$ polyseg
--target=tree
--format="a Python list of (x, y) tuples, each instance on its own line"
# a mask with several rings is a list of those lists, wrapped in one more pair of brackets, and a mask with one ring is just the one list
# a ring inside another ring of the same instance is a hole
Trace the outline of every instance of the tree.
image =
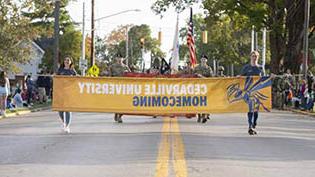
[[(32, 23), (31, 22), (32, 27), (38, 31), (39, 36), (36, 41), (45, 51), (45, 53), (41, 67), (46, 68), (48, 72), (53, 72), (54, 42), (54, 9), (55, 1), (53, 0), (44, 1), (40, 0), (27, 0), (31, 3), (28, 4), (28, 11), (23, 12), (23, 15), (31, 19)], [(60, 46), (59, 61), (60, 63), (65, 56), (71, 56), (74, 60), (76, 68), (78, 68), (78, 65), (81, 52), (82, 35), (80, 31), (76, 30), (74, 24), (71, 19), (65, 7), (66, 7), (70, 0), (61, 0), (60, 3)], [(88, 58), (88, 53), (86, 53), (86, 58)]]
[(196, 3), (200, 0), (156, 0), (152, 6), (151, 9), (158, 14), (162, 16), (163, 16), (163, 12), (167, 11), (167, 10), (170, 6), (174, 6), (177, 12), (180, 12), (184, 10), (185, 8), (194, 3)]
[[(245, 30), (240, 29), (228, 16), (221, 16), (219, 21), (210, 23), (211, 22), (205, 20), (199, 13), (193, 16), (194, 29), (195, 43), (198, 61), (204, 53), (209, 58), (208, 62), (209, 66), (215, 58), (221, 65), (228, 67), (232, 64), (235, 66), (239, 66), (247, 62), (250, 45), (250, 32)], [(181, 28), (181, 38), (183, 43), (180, 47), (180, 58), (185, 58), (188, 54), (188, 50), (186, 42), (187, 34), (187, 28)], [(204, 30), (208, 31), (208, 43), (204, 44), (202, 41), (202, 31)]]
[(97, 59), (101, 61), (105, 61), (108, 62), (109, 60), (109, 58), (107, 54), (107, 48), (106, 41), (101, 38), (97, 36), (96, 35), (95, 44), (95, 54)]
[[(40, 36), (49, 37), (53, 37), (54, 33), (54, 16), (55, 0), (25, 0), (28, 2), (27, 11), (23, 11), (23, 16), (30, 18), (32, 21), (32, 27), (36, 29)], [(71, 20), (70, 16), (65, 8), (69, 2), (71, 0), (61, 0), (60, 3), (60, 30), (62, 31), (69, 25), (73, 25), (73, 23)]]
[[(284, 64), (286, 68), (289, 68), (296, 72), (298, 72), (303, 60), (303, 49), (304, 27), (304, 13), (305, 1), (300, 0), (296, 0), (292, 1), (287, 0), (285, 4), (285, 8), (287, 9), (286, 24), (288, 32), (286, 49), (285, 58), (286, 59)], [(311, 13), (310, 22), (310, 27), (314, 29), (310, 31), (309, 40), (312, 40), (312, 36), (314, 32), (315, 20), (314, 21), (315, 15), (315, 13)], [(311, 9), (315, 9), (315, 2), (311, 0)], [(310, 48), (315, 47), (313, 46), (312, 45), (312, 41), (310, 41)]]
[(26, 3), (18, 4), (9, 0), (0, 0), (0, 39), (1, 43), (0, 48), (0, 68), (5, 69), (3, 70), (14, 72), (19, 69), (15, 67), (15, 63), (27, 63), (29, 59), (30, 53), (31, 40), (35, 37), (36, 32), (32, 30), (29, 19), (21, 15), (21, 11), (24, 9), (27, 4)]
[(107, 55), (108, 59), (110, 59), (114, 58), (118, 55), (125, 57), (126, 51), (126, 31), (127, 27), (130, 28), (128, 32), (129, 40), (129, 46), (128, 50), (129, 54), (130, 62), (129, 64), (133, 64), (135, 65), (142, 59), (140, 39), (144, 37), (144, 48), (145, 52), (151, 52), (154, 58), (155, 57), (163, 57), (166, 55), (160, 50), (160, 45), (157, 39), (151, 37), (151, 31), (148, 25), (140, 25), (138, 26), (126, 25), (124, 26), (120, 26), (116, 29), (111, 32), (109, 36), (107, 36), (105, 40), (107, 45)]
[[(253, 24), (258, 31), (263, 27), (267, 27), (269, 33), (271, 60), (271, 72), (278, 73), (280, 68), (279, 69), (280, 60), (284, 59), (286, 68), (291, 68), (296, 74), (298, 71), (298, 56), (302, 48), (302, 35), (303, 31), (301, 28), (304, 21), (304, 0), (254, 0), (256, 1), (248, 0), (224, 0), (220, 1), (214, 0), (205, 0), (203, 3), (204, 9), (207, 10), (208, 16), (206, 19), (207, 23), (213, 23), (220, 20), (220, 19), (224, 14), (230, 17), (232, 21), (245, 29), (250, 29)], [(153, 6), (153, 10), (159, 14), (172, 5), (186, 7), (187, 3), (186, 1), (180, 1), (180, 4), (171, 0), (157, 0)], [(315, 2), (311, 1), (311, 8), (315, 7)], [(311, 26), (314, 25), (314, 20), (310, 20)]]

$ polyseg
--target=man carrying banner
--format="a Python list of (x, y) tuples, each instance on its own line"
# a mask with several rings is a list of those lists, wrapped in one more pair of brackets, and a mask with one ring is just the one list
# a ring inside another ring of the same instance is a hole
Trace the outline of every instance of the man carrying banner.
[[(122, 75), (126, 72), (131, 72), (131, 71), (128, 66), (123, 63), (124, 60), (121, 55), (118, 55), (115, 60), (115, 64), (114, 62), (110, 67), (110, 76), (115, 77), (119, 77), (124, 76)], [(115, 115), (114, 120), (119, 123), (122, 123), (122, 118), (121, 118), (123, 114), (121, 114), (115, 113)]]
[[(252, 51), (250, 54), (250, 63), (242, 67), (241, 74), (243, 76), (261, 76), (262, 72), (262, 70), (260, 66), (258, 64), (259, 55), (258, 51)], [(250, 109), (247, 115), (248, 117), (248, 123), (249, 127), (248, 132), (250, 135), (257, 134), (257, 133), (255, 130), (257, 123), (258, 118), (259, 104), (254, 104), (256, 105), (250, 106)]]
[(208, 57), (205, 55), (203, 55), (201, 59), (201, 63), (195, 67), (193, 72), (199, 76), (200, 77), (211, 77), (213, 76), (213, 72), (211, 67), (207, 65)]
[(116, 57), (115, 62), (116, 63), (113, 63), (110, 67), (110, 76), (115, 77), (119, 77), (124, 76), (122, 75), (126, 72), (131, 72), (128, 66), (123, 63), (124, 60), (120, 55)]
[[(208, 59), (206, 55), (203, 55), (201, 59), (201, 63), (194, 68), (193, 73), (198, 75), (199, 77), (203, 78), (207, 77), (211, 77), (213, 76), (213, 72), (211, 67), (207, 65), (207, 63)], [(198, 119), (197, 121), (199, 122), (206, 123), (209, 118), (209, 114), (198, 114)]]

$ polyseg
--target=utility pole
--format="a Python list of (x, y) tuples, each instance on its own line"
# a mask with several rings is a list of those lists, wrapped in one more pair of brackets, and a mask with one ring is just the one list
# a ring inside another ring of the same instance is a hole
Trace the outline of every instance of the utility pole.
[(94, 24), (94, 4), (95, 6), (94, 0), (92, 0), (91, 9), (91, 49), (90, 57), (91, 59), (90, 64), (92, 67), (95, 63), (94, 58), (94, 33), (95, 29)]
[(58, 69), (59, 53), (59, 21), (60, 5), (60, 0), (55, 0), (55, 7), (54, 16), (55, 20), (54, 25), (54, 60), (53, 69), (54, 73), (57, 73)]
[(305, 9), (304, 26), (304, 42), (303, 40), (304, 46), (303, 44), (304, 49), (303, 66), (303, 70), (304, 78), (307, 79), (307, 72), (308, 68), (307, 64), (308, 58), (308, 48), (309, 44), (308, 43), (309, 27), (309, 23), (310, 9), (310, 0), (305, 0)]
[(263, 35), (262, 39), (263, 37), (262, 42), (263, 42), (262, 51), (262, 64), (263, 74), (265, 77), (266, 73), (265, 69), (266, 57), (266, 28), (263, 28)]
[(85, 76), (85, 72), (87, 65), (87, 63), (85, 57), (85, 2), (83, 2), (83, 16), (82, 31), (82, 50), (81, 63), (80, 61), (81, 65), (80, 66), (82, 71), (82, 75)]

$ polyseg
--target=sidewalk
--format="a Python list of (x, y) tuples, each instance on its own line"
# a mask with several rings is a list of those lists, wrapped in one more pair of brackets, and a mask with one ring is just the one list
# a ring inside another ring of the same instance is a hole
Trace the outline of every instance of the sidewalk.
[(290, 111), (296, 113), (310, 116), (315, 117), (315, 112), (311, 111), (312, 112), (308, 111), (304, 111), (299, 109), (289, 108), (284, 108), (285, 111)]
[(11, 117), (17, 116), (30, 113), (32, 112), (36, 112), (44, 110), (49, 110), (51, 107), (51, 102), (46, 102), (48, 103), (39, 104), (35, 104), (31, 107), (28, 108), (26, 107), (10, 110), (6, 110), (6, 116), (4, 116), (0, 115), (0, 119)]

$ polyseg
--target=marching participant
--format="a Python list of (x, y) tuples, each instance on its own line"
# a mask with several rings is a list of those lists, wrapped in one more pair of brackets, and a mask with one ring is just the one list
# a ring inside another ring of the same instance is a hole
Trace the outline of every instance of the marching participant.
[[(115, 77), (119, 77), (124, 76), (122, 75), (126, 72), (131, 72), (131, 71), (128, 66), (123, 63), (124, 59), (120, 55), (115, 58), (115, 63), (113, 63), (110, 67), (110, 68), (109, 72), (110, 76)], [(123, 114), (115, 113), (115, 115), (114, 120), (119, 123), (122, 123), (122, 118), (121, 118)]]
[[(258, 64), (259, 55), (258, 51), (252, 51), (250, 54), (250, 63), (243, 66), (241, 73), (242, 76), (259, 76), (262, 74), (262, 70), (260, 66)], [(250, 109), (247, 115), (248, 117), (248, 127), (249, 125), (248, 133), (251, 135), (256, 134), (255, 128), (256, 128), (258, 118), (259, 104), (255, 104), (251, 106), (250, 105)]]
[[(208, 59), (206, 55), (203, 55), (201, 59), (201, 63), (194, 68), (193, 73), (198, 75), (198, 76), (202, 78), (209, 77), (213, 77), (213, 71), (211, 67), (207, 65), (207, 63)], [(198, 119), (197, 121), (199, 122), (206, 123), (209, 118), (209, 114), (198, 114)]]
[[(57, 75), (64, 75), (73, 76), (77, 75), (77, 73), (74, 68), (73, 63), (73, 59), (71, 57), (67, 56), (68, 57), (65, 57), (63, 62), (58, 70)], [(72, 116), (72, 112), (68, 112), (60, 111), (59, 114), (61, 120), (63, 124), (63, 129), (66, 133), (70, 133), (70, 125)]]

